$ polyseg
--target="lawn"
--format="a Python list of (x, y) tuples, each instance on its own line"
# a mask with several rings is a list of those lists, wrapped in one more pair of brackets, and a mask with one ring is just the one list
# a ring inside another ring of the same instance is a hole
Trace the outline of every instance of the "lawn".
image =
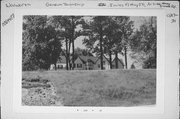
[[(62, 106), (133, 106), (148, 105), (152, 105), (156, 104), (156, 69), (144, 69), (142, 70), (101, 70), (103, 71), (98, 70), (84, 71), (86, 70), (66, 71), (41, 71), (23, 72), (23, 79), (24, 81), (36, 78), (40, 78), (40, 80), (47, 80), (51, 83), (54, 88), (55, 92), (55, 96), (56, 101), (60, 101)], [(23, 87), (23, 91), (24, 89), (28, 90), (22, 93), (29, 91), (28, 95), (30, 95), (30, 91), (35, 91), (30, 87)], [(38, 86), (36, 83), (36, 87), (40, 86), (44, 89), (47, 87), (39, 84), (40, 81), (38, 81)], [(31, 105), (40, 105), (35, 103), (31, 103)], [(60, 103), (53, 103), (54, 105), (58, 105)], [(31, 101), (34, 99), (31, 94)], [(49, 96), (46, 100), (50, 98), (53, 96)], [(28, 103), (30, 100), (27, 99)], [(50, 105), (52, 104), (47, 104)]]

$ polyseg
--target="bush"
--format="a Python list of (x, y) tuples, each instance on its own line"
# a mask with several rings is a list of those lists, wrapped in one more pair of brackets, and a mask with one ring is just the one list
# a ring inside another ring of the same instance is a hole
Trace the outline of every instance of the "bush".
[(156, 58), (154, 57), (150, 57), (150, 58), (145, 61), (144, 60), (143, 68), (148, 69), (152, 68), (155, 69), (156, 67)]

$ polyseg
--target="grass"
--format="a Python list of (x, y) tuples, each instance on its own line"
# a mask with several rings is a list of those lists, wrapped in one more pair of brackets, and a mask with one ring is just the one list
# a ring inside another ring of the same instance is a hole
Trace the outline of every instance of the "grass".
[(79, 70), (73, 71), (59, 71), (27, 72), (23, 72), (23, 79), (28, 80), (34, 77), (41, 77), (42, 79), (46, 79), (52, 82), (56, 90), (57, 95), (62, 98), (62, 104), (65, 106), (131, 106), (148, 105), (152, 105), (156, 104), (156, 70), (152, 69), (147, 70), (107, 70), (99, 71), (101, 70), (83, 71), (84, 70), (78, 71)]

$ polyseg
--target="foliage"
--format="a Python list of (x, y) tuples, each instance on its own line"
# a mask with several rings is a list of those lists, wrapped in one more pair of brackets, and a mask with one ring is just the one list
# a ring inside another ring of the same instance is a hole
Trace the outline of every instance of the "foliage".
[(126, 51), (128, 44), (128, 40), (133, 31), (133, 23), (130, 19), (130, 17), (120, 16), (94, 16), (96, 17), (92, 17), (92, 21), (89, 24), (89, 30), (86, 31), (89, 31), (88, 38), (87, 36), (84, 40), (84, 43), (88, 49), (89, 48), (92, 52), (94, 52), (98, 55), (103, 56), (101, 55), (105, 54), (109, 55), (110, 59), (110, 66), (112, 65), (111, 62), (111, 58), (114, 53), (116, 55), (114, 56), (118, 57), (118, 53), (120, 53), (122, 54), (124, 50), (125, 57), (126, 55)]
[(61, 49), (61, 38), (58, 33), (53, 26), (47, 25), (47, 20), (48, 22), (47, 16), (24, 16), (23, 31), (23, 63), (23, 70), (33, 70), (44, 69), (48, 69), (52, 63), (56, 63), (57, 59), (59, 56)]
[(115, 17), (115, 19), (119, 27), (118, 30), (122, 32), (120, 33), (122, 34), (120, 38), (118, 39), (122, 39), (119, 41), (119, 45), (118, 43), (116, 50), (117, 48), (119, 53), (120, 52), (123, 56), (124, 54), (125, 60), (125, 67), (127, 70), (127, 53), (130, 48), (129, 49), (130, 40), (129, 40), (131, 35), (132, 35), (134, 28), (134, 22), (130, 20), (130, 17), (126, 16), (118, 16), (120, 17)]
[(143, 68), (147, 69), (152, 68), (156, 68), (156, 59), (153, 57), (149, 57), (148, 59), (143, 62)]
[[(125, 59), (125, 65), (127, 69), (127, 52), (131, 51), (134, 57), (139, 61), (143, 62), (143, 68), (156, 68), (156, 40), (157, 38), (156, 17), (150, 17), (150, 19), (140, 26), (140, 28), (134, 31), (134, 23), (129, 16), (66, 16), (24, 16), (23, 19), (23, 70), (36, 70), (43, 69), (47, 70), (50, 66), (52, 64), (56, 65), (57, 60), (60, 54), (66, 56), (66, 66), (67, 70), (72, 69), (74, 65), (70, 65), (70, 63), (74, 64), (74, 60), (76, 59), (78, 55), (89, 55), (96, 54), (96, 56), (100, 56), (101, 65), (101, 69), (103, 69), (103, 55), (108, 55), (110, 62), (110, 67), (112, 67), (112, 55), (116, 55), (115, 56), (117, 60), (118, 54), (124, 55)], [(83, 43), (87, 49), (81, 49), (79, 48), (75, 49), (74, 41), (80, 36), (84, 37)], [(64, 43), (66, 48), (63, 51), (61, 48)], [(70, 61), (70, 56), (73, 58)]]
[(143, 58), (144, 60), (143, 67), (146, 68), (156, 68), (156, 52), (157, 48), (156, 44), (157, 40), (157, 32), (156, 17), (152, 17), (142, 25), (141, 24), (140, 29), (137, 29), (132, 36), (131, 39), (130, 45), (133, 52), (138, 53), (142, 52), (145, 55), (143, 56), (138, 58)]
[[(66, 47), (64, 54), (65, 57), (66, 55), (66, 59), (67, 71), (69, 68), (67, 67), (71, 65), (69, 63), (70, 59), (70, 55), (71, 45), (72, 47), (72, 63), (74, 64), (75, 57), (74, 50), (75, 50), (74, 41), (85, 32), (82, 29), (82, 25), (85, 23), (82, 17), (83, 16), (52, 16), (52, 22), (50, 23), (55, 25), (57, 29), (61, 31), (61, 35), (64, 39)], [(73, 64), (72, 66), (74, 66)], [(73, 67), (72, 68), (73, 70)]]
[(102, 70), (103, 68), (103, 54), (104, 54), (103, 50), (105, 31), (105, 27), (107, 24), (106, 19), (107, 21), (107, 16), (94, 16), (93, 18), (92, 16), (92, 21), (85, 26), (89, 26), (85, 28), (87, 29), (88, 28), (87, 32), (88, 30), (87, 36), (88, 34), (88, 38), (85, 38), (83, 43), (87, 46), (86, 47), (90, 49), (91, 51), (96, 53), (96, 55), (100, 55), (100, 63), (101, 61), (100, 65)]
[(74, 55), (75, 59), (79, 56), (93, 56), (93, 54), (89, 51), (86, 49), (82, 49), (78, 47), (77, 47), (74, 52)]
[(105, 35), (103, 33), (104, 29), (103, 31), (104, 28), (103, 28), (105, 24), (105, 21), (106, 17), (104, 16), (94, 16), (96, 17), (92, 17), (92, 21), (91, 21), (87, 23), (85, 24), (87, 25), (83, 25), (83, 27), (86, 32), (85, 37), (83, 42), (87, 48), (93, 52), (97, 52), (97, 55), (99, 50), (100, 52), (100, 34), (101, 36)]

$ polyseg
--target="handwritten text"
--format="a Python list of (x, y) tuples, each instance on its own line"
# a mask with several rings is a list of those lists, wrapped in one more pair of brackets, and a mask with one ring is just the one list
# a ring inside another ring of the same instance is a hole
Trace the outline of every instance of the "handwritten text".
[(32, 5), (29, 3), (8, 3), (7, 2), (6, 7), (10, 8), (11, 7), (28, 7)]
[(13, 20), (15, 16), (14, 14), (15, 13), (11, 14), (9, 18), (5, 20), (2, 24), (3, 27), (9, 23), (9, 22)]
[(44, 5), (47, 7), (59, 7), (66, 6), (64, 7), (75, 6), (81, 6), (81, 7), (85, 5), (82, 3), (83, 4), (79, 3), (50, 3), (48, 2)]
[(99, 5), (97, 6), (102, 7), (107, 7), (122, 8), (153, 8), (151, 7), (160, 8), (171, 8), (175, 9), (176, 7), (177, 6), (168, 2), (123, 2), (125, 3), (121, 2), (123, 3), (118, 2), (120, 3), (112, 2), (108, 3), (104, 2), (101, 2), (97, 4)]

